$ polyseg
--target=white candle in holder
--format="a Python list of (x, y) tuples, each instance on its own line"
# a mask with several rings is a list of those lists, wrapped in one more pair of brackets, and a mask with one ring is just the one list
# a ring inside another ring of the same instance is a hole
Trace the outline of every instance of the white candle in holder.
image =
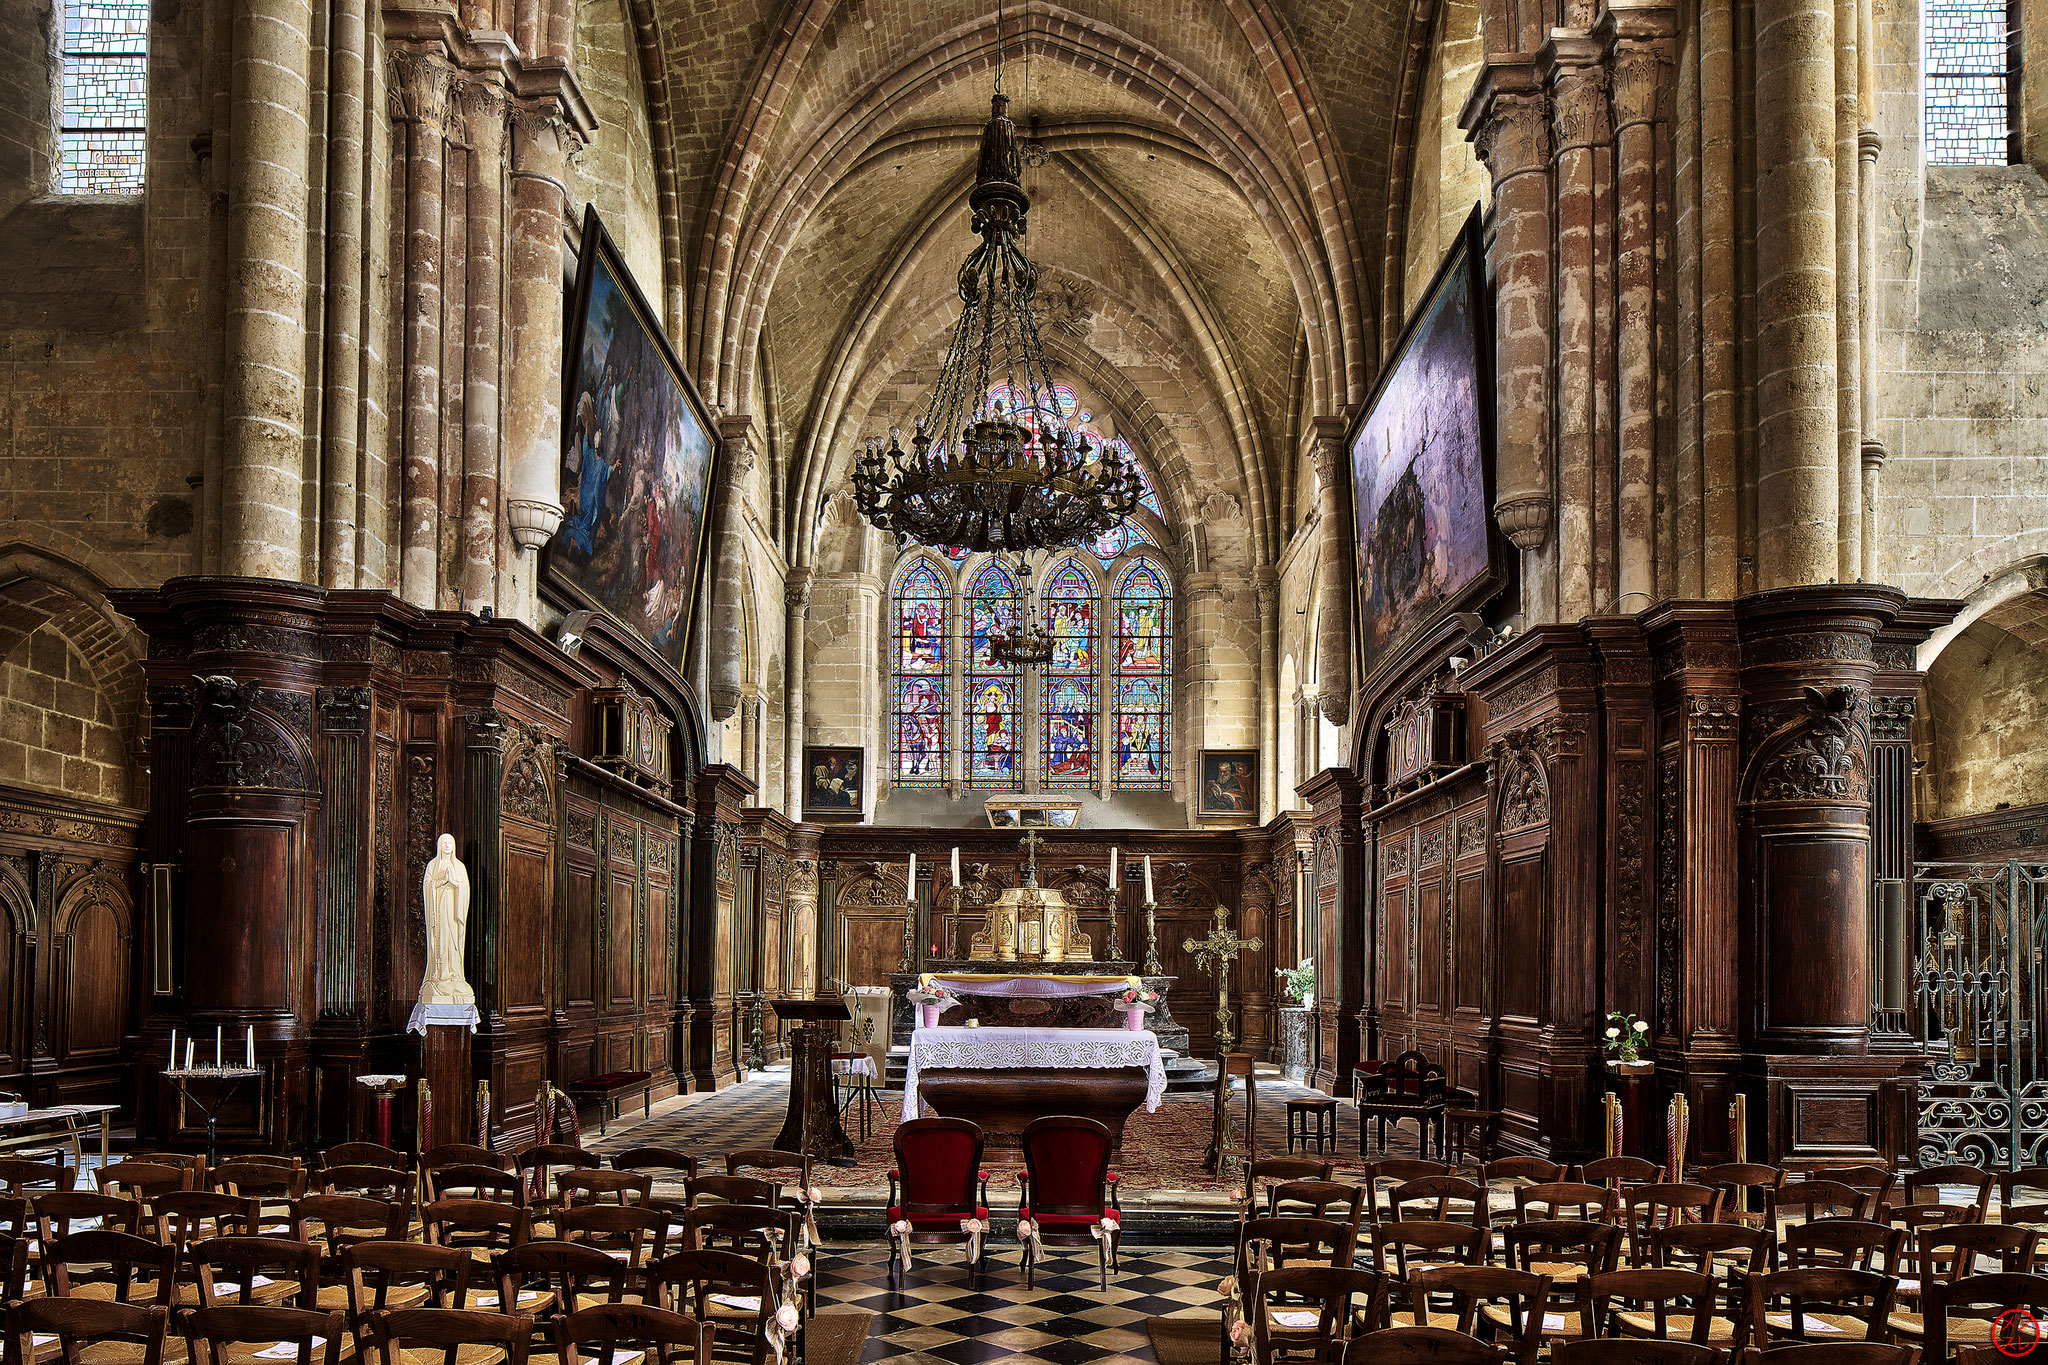
[(1143, 864), (1146, 903), (1151, 903), (1155, 901), (1153, 885), (1152, 862), (1149, 854), (1144, 855)]
[(194, 1050), (193, 1040), (189, 1036), (185, 1044), (184, 1069), (188, 1071), (193, 1070)]
[(906, 888), (906, 901), (914, 902), (915, 898), (916, 864), (916, 856), (914, 852), (909, 855)]
[(1114, 891), (1118, 889), (1119, 883), (1119, 849), (1113, 845), (1110, 856), (1108, 879), (1108, 889)]
[(168, 1064), (169, 1068), (175, 1070), (177, 1066), (178, 1056), (178, 1044), (177, 1029), (174, 1025), (170, 1035), (170, 1059)]
[(245, 1041), (245, 1069), (254, 1069), (253, 1036), (253, 1024), (247, 1030)]
[(961, 879), (960, 872), (960, 851), (957, 845), (951, 848), (951, 876), (953, 885), (957, 888), (960, 884)]
[(223, 1038), (223, 1025), (216, 1024), (216, 1045), (215, 1068), (220, 1069), (223, 1064), (222, 1042)]

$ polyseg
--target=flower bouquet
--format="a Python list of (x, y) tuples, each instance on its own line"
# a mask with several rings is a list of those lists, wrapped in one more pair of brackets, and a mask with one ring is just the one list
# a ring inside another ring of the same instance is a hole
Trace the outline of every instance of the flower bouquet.
[(908, 1000), (919, 1007), (918, 1028), (937, 1028), (940, 1014), (960, 1004), (960, 997), (929, 973), (920, 974), (917, 986), (907, 993)]
[(1157, 1007), (1159, 995), (1145, 986), (1138, 976), (1126, 976), (1125, 987), (1115, 998), (1116, 1005), (1124, 1010), (1127, 1030), (1142, 1031), (1145, 1026), (1145, 1015)]
[(1294, 1005), (1301, 1006), (1309, 1004), (1314, 994), (1315, 970), (1312, 957), (1306, 957), (1295, 967), (1277, 967), (1273, 970), (1281, 985), (1282, 992)]
[(1652, 1064), (1641, 1055), (1647, 1043), (1648, 1023), (1632, 1015), (1620, 1012), (1610, 1012), (1603, 1042), (1605, 1050), (1611, 1054), (1610, 1066), (1617, 1071), (1632, 1071)]

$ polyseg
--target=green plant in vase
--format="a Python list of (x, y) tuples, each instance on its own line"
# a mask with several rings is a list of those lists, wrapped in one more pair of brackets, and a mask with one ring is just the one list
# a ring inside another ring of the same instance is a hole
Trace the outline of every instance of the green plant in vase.
[(1296, 967), (1275, 967), (1275, 975), (1279, 979), (1283, 996), (1290, 997), (1295, 1005), (1308, 1005), (1314, 991), (1315, 973), (1312, 958), (1304, 958)]
[(1627, 1064), (1643, 1060), (1642, 1054), (1647, 1042), (1648, 1024), (1633, 1015), (1620, 1012), (1609, 1012), (1604, 1045), (1616, 1061)]

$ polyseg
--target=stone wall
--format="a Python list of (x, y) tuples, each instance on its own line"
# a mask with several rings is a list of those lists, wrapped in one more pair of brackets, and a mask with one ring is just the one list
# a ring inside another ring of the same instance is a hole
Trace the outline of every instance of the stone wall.
[(1921, 819), (1940, 819), (2038, 803), (2048, 789), (2048, 747), (2041, 741), (2048, 732), (2048, 654), (2034, 641), (1982, 620), (1952, 639), (1929, 671), (1925, 691), (1925, 742), (1919, 749), (1928, 766), (1921, 776)]
[(133, 767), (119, 716), (82, 651), (53, 624), (45, 624), (14, 647), (0, 666), (0, 783), (66, 794), (79, 799), (114, 804), (129, 804)]
[(579, 76), (599, 128), (575, 160), (579, 198), (572, 213), (580, 219), (584, 202), (595, 203), (608, 231), (619, 246), (642, 291), (659, 310), (663, 303), (663, 274), (659, 215), (644, 82), (623, 0), (582, 0), (577, 7), (577, 63)]
[[(1406, 247), (1402, 297), (1404, 309), (1411, 312), (1475, 203), (1490, 201), (1492, 184), (1457, 119), (1482, 61), (1478, 6), (1468, 0), (1442, 0), (1438, 13), (1438, 27), (1418, 105), (1416, 142), (1411, 170), (1406, 221)], [(1386, 327), (1389, 341), (1405, 319), (1390, 318)]]

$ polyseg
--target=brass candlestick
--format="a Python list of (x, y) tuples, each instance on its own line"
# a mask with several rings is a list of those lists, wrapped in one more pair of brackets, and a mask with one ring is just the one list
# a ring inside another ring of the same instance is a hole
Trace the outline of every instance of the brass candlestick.
[(908, 974), (915, 970), (916, 954), (914, 935), (916, 924), (916, 910), (915, 885), (910, 883), (908, 892), (901, 958), (897, 971), (901, 974)]
[(948, 921), (945, 938), (946, 958), (950, 961), (958, 961), (957, 933), (962, 899), (962, 888), (957, 884), (951, 889), (952, 913)]
[(1141, 969), (1142, 976), (1158, 976), (1161, 972), (1161, 967), (1157, 956), (1155, 902), (1148, 899), (1144, 904), (1145, 932), (1145, 954)]
[(1117, 889), (1110, 889), (1109, 894), (1109, 930), (1106, 948), (1107, 959), (1112, 962), (1121, 961), (1122, 955), (1119, 932), (1120, 907)]

